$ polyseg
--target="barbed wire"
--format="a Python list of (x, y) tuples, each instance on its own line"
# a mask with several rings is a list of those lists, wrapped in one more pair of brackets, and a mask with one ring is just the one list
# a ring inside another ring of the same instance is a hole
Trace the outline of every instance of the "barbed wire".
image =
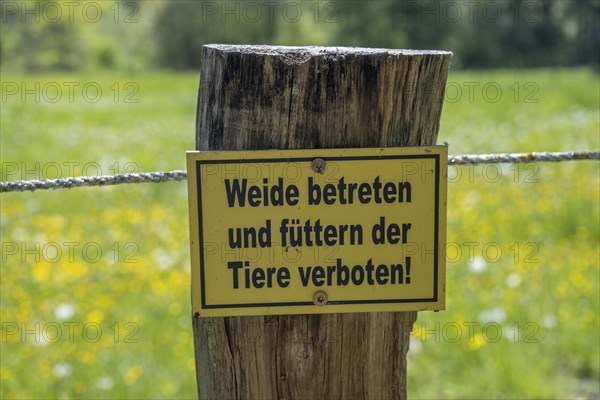
[[(187, 172), (182, 170), (141, 173), (133, 173), (98, 176), (84, 176), (54, 179), (10, 181), (0, 182), (0, 193), (32, 191), (47, 189), (68, 189), (77, 187), (105, 186), (122, 184), (145, 183), (159, 183), (175, 181), (182, 181), (187, 179)], [(462, 155), (449, 155), (448, 160), (448, 165), (469, 165), (503, 163), (558, 162), (580, 160), (600, 160), (600, 151), (576, 151), (572, 152), (540, 152)]]

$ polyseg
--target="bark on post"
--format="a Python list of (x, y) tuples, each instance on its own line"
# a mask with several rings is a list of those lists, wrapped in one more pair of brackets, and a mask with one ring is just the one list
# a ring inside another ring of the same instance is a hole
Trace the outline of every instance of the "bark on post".
[[(414, 146), (435, 144), (437, 136), (451, 52), (347, 48), (204, 45), (197, 113), (196, 146), (197, 150), (306, 149), (315, 148)], [(371, 313), (211, 318), (193, 318), (198, 390), (201, 399), (368, 399), (406, 398), (406, 356), (411, 328), (417, 312)]]

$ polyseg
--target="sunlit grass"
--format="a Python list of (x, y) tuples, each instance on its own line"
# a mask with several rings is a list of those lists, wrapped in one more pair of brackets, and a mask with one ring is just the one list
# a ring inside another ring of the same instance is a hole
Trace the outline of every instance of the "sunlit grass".
[[(0, 360), (0, 393), (3, 398), (192, 398), (196, 396), (190, 316), (187, 194), (184, 182), (7, 194), (1, 195), (1, 252), (2, 356)], [(447, 310), (439, 313), (420, 313), (409, 352), (409, 394), (411, 398), (598, 397), (599, 354), (598, 247), (600, 232), (598, 162), (514, 165), (452, 169), (453, 182), (449, 184)], [(79, 93), (72, 102), (40, 103), (17, 96), (3, 97), (1, 125), (2, 180), (56, 177), (57, 165), (61, 176), (87, 174), (184, 169), (184, 152), (193, 148), (198, 74), (153, 73), (134, 76), (2, 76), (3, 80), (31, 86), (53, 82), (98, 82), (104, 93), (98, 103), (87, 102)], [(599, 76), (587, 70), (543, 70), (533, 71), (452, 72), (448, 81), (463, 90), (461, 98), (448, 91), (439, 140), (448, 142), (452, 154), (498, 152), (599, 149)], [(497, 85), (503, 90), (497, 102), (487, 101), (480, 89)], [(135, 102), (124, 102), (125, 84), (136, 84)], [(121, 88), (117, 103), (111, 86)], [(466, 91), (477, 82), (472, 100)]]

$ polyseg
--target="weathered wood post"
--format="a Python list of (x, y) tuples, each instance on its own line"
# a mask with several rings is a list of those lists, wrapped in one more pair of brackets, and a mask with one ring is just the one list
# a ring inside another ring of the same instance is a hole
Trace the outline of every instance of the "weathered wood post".
[[(312, 149), (314, 148), (416, 146), (435, 144), (437, 136), (451, 52), (345, 48), (204, 45), (197, 115), (196, 146), (198, 150)], [(411, 328), (417, 312), (320, 314), (311, 315), (193, 318), (198, 390), (201, 399), (363, 399), (406, 398), (406, 356)]]

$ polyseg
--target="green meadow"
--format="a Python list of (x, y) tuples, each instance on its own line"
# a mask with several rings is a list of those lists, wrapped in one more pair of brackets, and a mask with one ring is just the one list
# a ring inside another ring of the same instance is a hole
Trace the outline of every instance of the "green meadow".
[[(196, 398), (190, 303), (190, 275), (187, 191), (185, 182), (174, 182), (0, 194), (1, 220), (0, 290), (1, 318), (0, 398)], [(419, 313), (410, 341), (408, 383), (409, 398), (596, 398), (600, 396), (599, 281), (600, 205), (600, 173), (598, 161), (450, 167), (448, 188), (447, 311)], [(1, 84), (1, 181), (184, 169), (185, 151), (194, 149), (195, 113), (199, 77), (196, 73), (153, 73), (135, 74), (24, 75), (3, 73)], [(600, 149), (600, 76), (589, 69), (543, 69), (539, 70), (455, 71), (450, 73), (438, 142), (448, 142), (450, 154), (508, 152), (591, 150)]]

